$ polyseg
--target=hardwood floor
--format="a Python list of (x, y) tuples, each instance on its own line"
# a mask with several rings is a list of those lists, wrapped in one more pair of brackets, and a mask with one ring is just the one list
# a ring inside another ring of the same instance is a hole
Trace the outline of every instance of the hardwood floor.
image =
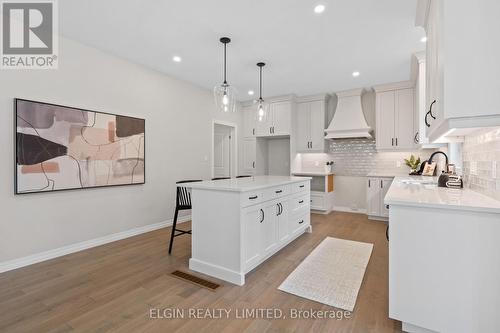
[[(176, 237), (171, 257), (167, 254), (170, 227), (5, 273), (0, 274), (0, 332), (230, 332), (401, 332), (401, 323), (388, 319), (388, 248), (385, 236), (385, 224), (368, 220), (363, 214), (334, 213), (327, 215), (312, 215), (313, 233), (303, 235), (248, 275), (244, 286), (240, 287), (211, 278), (222, 285), (215, 293), (168, 275), (175, 269), (186, 270), (190, 253), (190, 236)], [(353, 314), (350, 319), (238, 319), (234, 317), (237, 309), (278, 308), (287, 316), (290, 309), (303, 309), (336, 310), (331, 307), (282, 292), (276, 289), (290, 273), (326, 236), (373, 243), (374, 247)], [(232, 309), (229, 319), (150, 319), (150, 309), (166, 309), (170, 308), (185, 309), (185, 317), (189, 308), (207, 309)], [(189, 224), (183, 224), (180, 228), (187, 228)]]

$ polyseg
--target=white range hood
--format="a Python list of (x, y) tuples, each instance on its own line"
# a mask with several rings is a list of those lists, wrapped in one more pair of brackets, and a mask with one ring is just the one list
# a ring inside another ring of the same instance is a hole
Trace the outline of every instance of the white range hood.
[(363, 89), (353, 89), (336, 93), (338, 98), (337, 107), (334, 116), (327, 129), (325, 130), (326, 134), (325, 138), (328, 139), (355, 138), (373, 138), (370, 133), (372, 129), (368, 126), (362, 110), (361, 97)]

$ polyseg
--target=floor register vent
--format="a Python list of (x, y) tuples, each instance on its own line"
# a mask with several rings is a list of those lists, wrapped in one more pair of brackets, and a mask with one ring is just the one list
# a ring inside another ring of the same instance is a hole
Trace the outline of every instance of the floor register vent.
[(174, 277), (175, 277), (202, 287), (210, 290), (214, 291), (221, 286), (218, 284), (204, 279), (190, 274), (182, 271), (177, 270), (171, 273)]

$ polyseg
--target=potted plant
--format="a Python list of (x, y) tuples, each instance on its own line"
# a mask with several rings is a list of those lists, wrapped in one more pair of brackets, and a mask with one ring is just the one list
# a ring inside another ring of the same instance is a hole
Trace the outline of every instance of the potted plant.
[(410, 166), (411, 171), (410, 175), (414, 175), (418, 174), (419, 166), (420, 168), (421, 161), (420, 157), (417, 158), (412, 154), (409, 159), (404, 159), (405, 163), (409, 168)]

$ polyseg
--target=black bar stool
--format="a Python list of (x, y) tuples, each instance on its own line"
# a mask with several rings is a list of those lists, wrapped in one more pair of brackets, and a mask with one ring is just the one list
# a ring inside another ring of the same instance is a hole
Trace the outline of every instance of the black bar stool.
[(218, 180), (231, 179), (231, 177), (215, 177), (217, 178), (212, 178), (212, 181)]
[[(178, 212), (181, 210), (189, 210), (192, 208), (191, 203), (191, 195), (189, 189), (186, 187), (177, 187), (176, 201), (176, 205), (173, 223), (171, 233), (169, 248), (169, 254), (171, 253), (174, 237), (176, 237), (185, 234), (191, 234), (191, 230), (184, 230), (176, 229), (176, 227), (178, 216)], [(176, 182), (176, 184), (188, 183), (193, 182), (199, 182), (203, 180), (184, 180)]]

